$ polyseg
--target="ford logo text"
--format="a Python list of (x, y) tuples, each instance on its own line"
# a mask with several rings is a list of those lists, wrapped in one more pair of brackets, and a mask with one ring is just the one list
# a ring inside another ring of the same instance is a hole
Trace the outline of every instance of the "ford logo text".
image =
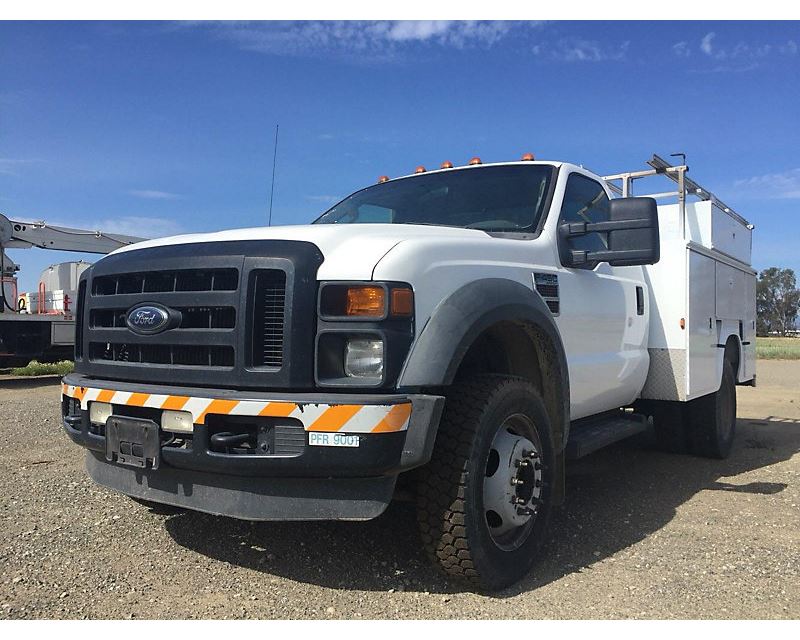
[(146, 335), (159, 333), (169, 328), (170, 322), (170, 311), (164, 307), (153, 305), (143, 305), (134, 308), (129, 311), (127, 315), (126, 322), (129, 329), (133, 332)]

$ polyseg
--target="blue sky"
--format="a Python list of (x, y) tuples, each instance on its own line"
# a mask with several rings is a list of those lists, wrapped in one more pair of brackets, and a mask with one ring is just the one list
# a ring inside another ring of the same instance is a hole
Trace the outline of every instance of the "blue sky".
[[(0, 210), (11, 217), (151, 236), (266, 224), (275, 123), (280, 129), (273, 224), (307, 223), (334, 201), (386, 174), (394, 176), (412, 172), (417, 163), (432, 167), (448, 159), (459, 165), (477, 154), (487, 161), (515, 159), (528, 150), (543, 159), (574, 161), (603, 174), (641, 168), (652, 153), (686, 152), (692, 176), (755, 224), (754, 267), (790, 266), (800, 273), (800, 22), (721, 22), (453, 23), (443, 22), (303, 23), (4, 23), (0, 23)], [(81, 256), (49, 251), (10, 251), (21, 266), (20, 289), (34, 289), (40, 271), (49, 264)]]

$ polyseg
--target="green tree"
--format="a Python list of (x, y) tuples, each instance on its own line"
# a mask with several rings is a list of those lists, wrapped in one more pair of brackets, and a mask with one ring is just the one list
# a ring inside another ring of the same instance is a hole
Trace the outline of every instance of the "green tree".
[(785, 336), (789, 331), (794, 329), (798, 314), (798, 306), (800, 302), (800, 291), (797, 290), (795, 272), (791, 269), (780, 269), (775, 266), (762, 271), (758, 277), (756, 298), (757, 310), (757, 334), (762, 336), (777, 333)]

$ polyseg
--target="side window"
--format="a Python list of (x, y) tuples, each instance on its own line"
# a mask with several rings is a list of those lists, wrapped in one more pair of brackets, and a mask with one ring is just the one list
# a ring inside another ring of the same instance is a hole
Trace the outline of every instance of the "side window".
[(389, 223), (393, 222), (394, 213), (393, 210), (379, 205), (367, 204), (363, 204), (358, 207), (358, 216), (355, 222), (364, 223)]
[[(609, 220), (609, 199), (603, 187), (597, 182), (580, 174), (571, 174), (568, 179), (560, 215), (559, 224), (574, 222), (600, 222)], [(579, 250), (594, 251), (607, 250), (607, 233), (595, 232), (580, 236), (573, 237), (569, 240), (570, 248)], [(593, 268), (597, 263), (587, 263), (586, 267)]]

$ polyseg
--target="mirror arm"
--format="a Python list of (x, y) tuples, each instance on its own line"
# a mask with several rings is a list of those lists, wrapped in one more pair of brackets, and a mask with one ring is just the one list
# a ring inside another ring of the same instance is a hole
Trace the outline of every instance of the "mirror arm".
[(580, 265), (589, 262), (612, 262), (636, 260), (646, 259), (650, 256), (650, 252), (643, 250), (631, 250), (597, 251), (573, 250), (570, 252), (572, 260), (572, 265)]
[(583, 222), (579, 223), (563, 223), (560, 228), (561, 232), (564, 237), (571, 237), (583, 235), (594, 232), (606, 232), (618, 230), (628, 230), (644, 228), (650, 228), (651, 222), (645, 218), (635, 219), (587, 223)]

